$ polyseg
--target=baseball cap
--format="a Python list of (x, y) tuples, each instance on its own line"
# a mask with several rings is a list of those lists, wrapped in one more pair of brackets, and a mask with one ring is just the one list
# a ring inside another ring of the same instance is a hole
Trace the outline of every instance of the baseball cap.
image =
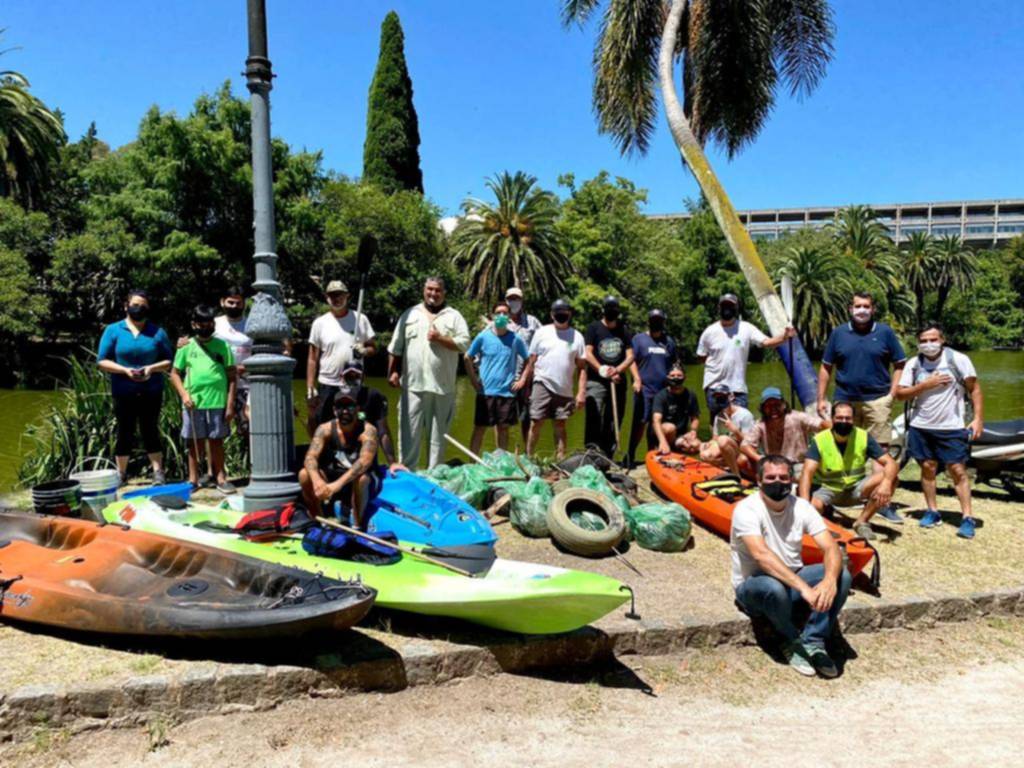
[(770, 386), (763, 389), (761, 396), (761, 403), (763, 404), (768, 400), (775, 399), (784, 400), (782, 391), (777, 387)]
[(357, 402), (357, 395), (358, 391), (355, 387), (341, 386), (337, 392), (334, 401), (336, 402), (346, 401)]
[(342, 376), (351, 372), (356, 372), (362, 375), (364, 371), (363, 366), (361, 362), (353, 359), (348, 362), (344, 367), (342, 371)]
[(619, 300), (616, 296), (612, 295), (607, 295), (603, 300), (603, 306), (613, 306), (618, 307), (620, 304)]
[(710, 391), (712, 395), (719, 395), (723, 394), (727, 395), (731, 394), (731, 389), (727, 384), (723, 383), (719, 383), (711, 387)]
[(666, 313), (662, 310), (658, 308), (655, 308), (649, 311), (648, 317), (649, 319), (654, 318), (659, 318), (666, 319)]
[(505, 296), (507, 298), (523, 298), (523, 292), (519, 287), (513, 286), (506, 291)]
[(559, 311), (572, 311), (571, 305), (564, 298), (559, 298), (552, 303), (550, 308), (552, 312)]
[(739, 305), (739, 299), (735, 294), (731, 293), (726, 293), (721, 296), (719, 300), (719, 305), (726, 303), (731, 303), (738, 307)]
[(340, 280), (334, 280), (329, 282), (325, 290), (325, 294), (336, 293), (348, 293), (349, 291), (345, 283)]

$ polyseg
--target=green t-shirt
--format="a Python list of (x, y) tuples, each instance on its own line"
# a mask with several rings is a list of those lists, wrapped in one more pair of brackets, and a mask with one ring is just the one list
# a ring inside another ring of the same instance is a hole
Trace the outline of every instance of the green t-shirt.
[(184, 385), (197, 409), (220, 409), (226, 407), (228, 387), (227, 369), (235, 365), (231, 347), (224, 341), (218, 338), (213, 338), (202, 346), (197, 339), (193, 339), (185, 346), (177, 350), (174, 361), (174, 368), (184, 375)]

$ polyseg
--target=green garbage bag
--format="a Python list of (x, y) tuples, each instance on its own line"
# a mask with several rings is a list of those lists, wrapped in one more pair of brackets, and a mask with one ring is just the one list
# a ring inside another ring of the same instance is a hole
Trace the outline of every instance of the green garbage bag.
[(476, 508), (481, 508), (485, 501), (489, 488), (486, 478), (493, 476), (493, 471), (487, 467), (476, 465), (464, 465), (453, 467), (446, 465), (440, 465), (432, 469), (424, 471), (422, 475), (430, 479), (447, 491), (459, 497)]
[(528, 477), (535, 477), (540, 475), (540, 470), (538, 466), (524, 456), (520, 456), (517, 463), (516, 457), (507, 451), (500, 449), (486, 453), (481, 457), (486, 465), (492, 472), (491, 477), (521, 477), (525, 468)]
[(593, 531), (599, 531), (604, 530), (607, 526), (606, 522), (601, 516), (591, 512), (585, 511), (576, 511), (569, 514), (570, 520), (578, 527), (584, 530)]
[(530, 537), (541, 538), (551, 536), (547, 524), (547, 511), (553, 497), (549, 484), (539, 477), (535, 477), (524, 483), (518, 482), (499, 483), (498, 486), (512, 495), (509, 515), (511, 525), (522, 534)]
[(613, 488), (601, 471), (592, 466), (585, 465), (575, 469), (569, 479), (570, 487), (591, 489), (608, 497), (621, 509), (624, 514), (631, 508), (628, 499)]
[(691, 535), (691, 515), (686, 509), (676, 503), (647, 503), (630, 508), (626, 513), (626, 521), (636, 543), (643, 548), (663, 552), (678, 552), (684, 549)]

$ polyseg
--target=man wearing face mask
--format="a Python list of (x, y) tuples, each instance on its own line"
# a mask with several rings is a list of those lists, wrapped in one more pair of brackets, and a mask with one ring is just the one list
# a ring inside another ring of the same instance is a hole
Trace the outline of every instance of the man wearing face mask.
[(334, 419), (317, 427), (298, 476), (306, 506), (314, 516), (333, 516), (336, 501), (341, 506), (342, 516), (350, 515), (354, 527), (364, 530), (366, 502), (379, 490), (380, 477), (377, 468), (378, 437), (375, 427), (364, 420), (358, 406), (355, 392), (347, 387), (341, 387), (333, 400)]
[(307, 397), (310, 419), (308, 426), (311, 435), (318, 424), (331, 420), (333, 412), (333, 399), (342, 383), (341, 372), (351, 360), (373, 355), (376, 351), (374, 331), (367, 317), (349, 310), (349, 292), (345, 283), (339, 280), (334, 280), (328, 283), (325, 293), (329, 311), (315, 320), (310, 331), (306, 375)]
[[(940, 463), (944, 464), (955, 488), (962, 514), (962, 521), (958, 531), (960, 538), (974, 538), (976, 523), (973, 516), (970, 483), (965, 466), (970, 455), (970, 440), (979, 438), (983, 431), (983, 397), (974, 366), (967, 356), (946, 346), (943, 330), (939, 323), (931, 322), (918, 332), (918, 353), (903, 369), (896, 393), (897, 400), (910, 401), (907, 440), (908, 453), (921, 466), (921, 482), (927, 510), (919, 522), (922, 527), (930, 528), (941, 524), (942, 518), (937, 509), (936, 478)], [(973, 407), (973, 418), (965, 429), (965, 395), (969, 393)]]
[(718, 406), (711, 394), (711, 389), (717, 385), (726, 384), (732, 394), (733, 402), (744, 407), (748, 407), (748, 390), (746, 382), (746, 370), (751, 345), (767, 348), (777, 347), (795, 335), (795, 330), (788, 326), (782, 334), (770, 338), (753, 325), (739, 318), (739, 299), (735, 294), (725, 293), (719, 300), (718, 307), (720, 320), (707, 327), (700, 336), (696, 355), (705, 366), (703, 384), (707, 406), (712, 420), (718, 415)]
[(685, 452), (690, 450), (687, 446), (689, 441), (696, 439), (696, 431), (699, 425), (699, 407), (697, 399), (685, 386), (685, 371), (681, 364), (677, 363), (666, 376), (666, 386), (655, 397), (652, 404), (651, 432), (660, 454), (666, 454), (674, 450)]
[[(602, 318), (589, 324), (585, 336), (586, 360), (590, 367), (586, 391), (585, 433), (584, 440), (586, 445), (596, 445), (606, 456), (611, 457), (616, 447), (616, 430), (620, 425), (625, 414), (626, 400), (626, 390), (625, 371), (633, 365), (632, 335), (622, 320), (619, 300), (614, 296), (608, 295), (603, 302)], [(612, 396), (613, 387), (618, 409), (618, 424), (614, 423)]]
[[(223, 441), (229, 435), (229, 425), (234, 416), (236, 373), (233, 355), (230, 346), (224, 341), (214, 337), (214, 309), (206, 305), (199, 305), (193, 310), (192, 323), (193, 335), (189, 343), (177, 350), (171, 375), (171, 383), (181, 398), (183, 407), (182, 439), (186, 441), (189, 452), (188, 468), (189, 482), (195, 487), (209, 487), (215, 485), (224, 494), (234, 493), (235, 487), (227, 480), (225, 472)], [(208, 474), (200, 478), (199, 473), (205, 451), (204, 443), (208, 443)]]
[(448, 431), (454, 414), (458, 361), (470, 344), (469, 330), (465, 320), (459, 312), (446, 304), (446, 287), (443, 278), (434, 276), (425, 281), (422, 303), (404, 312), (399, 318), (389, 348), (388, 375), (390, 386), (402, 389), (399, 405), (399, 448), (403, 464), (412, 469), (417, 468), (424, 431), (429, 445), (428, 467), (432, 468), (444, 462), (445, 444), (444, 436)]
[[(540, 329), (542, 324), (538, 318), (526, 312), (524, 305), (524, 296), (520, 287), (512, 286), (506, 292), (505, 298), (508, 303), (510, 314), (509, 329), (519, 337), (529, 350), (534, 335)], [(530, 383), (528, 382), (516, 393), (518, 414), (524, 443), (528, 440), (530, 420)], [(524, 361), (517, 364), (515, 376), (517, 380), (521, 378), (525, 365)]]
[[(828, 414), (827, 390), (833, 369), (836, 373), (835, 400), (853, 403), (855, 425), (865, 428), (875, 440), (885, 448), (891, 442), (891, 412), (893, 399), (898, 380), (906, 361), (906, 356), (897, 336), (887, 324), (874, 321), (875, 308), (872, 295), (863, 291), (854, 294), (850, 309), (851, 321), (834, 329), (829, 338), (823, 356), (819, 374), (817, 397), (817, 411), (825, 418)], [(889, 519), (895, 524), (901, 520)]]
[[(735, 506), (731, 522), (732, 583), (738, 602), (749, 616), (767, 618), (784, 640), (783, 655), (794, 670), (806, 676), (836, 677), (840, 672), (824, 646), (836, 631), (839, 614), (847, 598), (852, 581), (850, 574), (842, 565), (842, 555), (820, 515), (804, 498), (794, 497), (791, 492), (793, 477), (791, 465), (785, 456), (770, 454), (759, 461), (757, 469), (759, 492), (746, 497)], [(805, 535), (811, 536), (824, 555), (822, 564), (805, 566), (802, 559), (802, 540)], [(799, 618), (809, 613), (806, 623), (799, 629)]]
[(249, 433), (249, 421), (246, 415), (249, 392), (249, 384), (245, 374), (245, 360), (252, 355), (253, 340), (246, 332), (247, 320), (244, 315), (245, 305), (244, 290), (239, 286), (230, 286), (219, 301), (224, 314), (215, 317), (214, 336), (226, 342), (230, 347), (235, 361), (236, 371), (236, 383), (234, 409), (235, 418), (234, 422), (236, 431), (244, 440), (246, 447)]
[[(652, 309), (648, 316), (648, 331), (634, 335), (632, 342), (634, 360), (630, 369), (633, 381), (634, 403), (632, 424), (625, 464), (629, 468), (633, 463), (636, 449), (651, 420), (653, 401), (656, 395), (664, 388), (668, 373), (677, 360), (678, 353), (675, 341), (666, 331), (666, 314), (660, 309)], [(654, 447), (653, 441), (649, 441), (648, 450)]]
[(780, 389), (776, 387), (766, 387), (761, 394), (760, 411), (762, 418), (744, 432), (740, 449), (754, 467), (763, 455), (784, 455), (796, 468), (798, 476), (802, 470), (802, 463), (807, 453), (810, 436), (823, 429), (828, 429), (832, 426), (830, 421), (802, 411), (790, 411)]
[[(479, 455), (486, 429), (491, 426), (495, 429), (497, 447), (507, 451), (509, 427), (518, 422), (516, 394), (525, 387), (525, 381), (515, 375), (520, 364), (524, 365), (529, 355), (527, 346), (522, 339), (510, 330), (509, 305), (504, 300), (494, 304), (491, 325), (475, 337), (464, 357), (464, 363), (467, 374), (477, 393), (475, 406), (474, 427), (470, 448), (472, 452)], [(479, 376), (477, 370), (477, 361), (479, 361)]]
[[(519, 379), (524, 382), (533, 381), (530, 399), (531, 422), (527, 453), (534, 456), (540, 437), (540, 430), (545, 420), (552, 420), (557, 459), (564, 459), (566, 447), (566, 422), (573, 412), (584, 405), (587, 380), (584, 337), (571, 326), (572, 310), (566, 299), (558, 299), (551, 304), (552, 324), (545, 325), (535, 333), (529, 349), (529, 359)], [(574, 400), (573, 388), (574, 379), (578, 376), (577, 393)]]
[[(836, 402), (832, 409), (832, 428), (817, 433), (808, 448), (799, 484), (799, 496), (810, 501), (820, 513), (831, 507), (864, 506), (852, 526), (857, 535), (869, 541), (875, 538), (869, 522), (875, 513), (889, 504), (897, 483), (898, 464), (867, 431), (854, 425), (854, 407), (848, 402)], [(872, 473), (873, 462), (877, 463), (881, 469)], [(811, 495), (811, 489), (814, 482), (820, 485)]]
[(343, 381), (343, 389), (347, 387), (349, 392), (354, 392), (362, 419), (376, 428), (380, 449), (388, 465), (391, 474), (408, 469), (399, 461), (387, 418), (389, 406), (388, 401), (384, 394), (375, 388), (365, 385), (363, 366), (360, 361), (354, 360), (349, 362), (342, 373)]

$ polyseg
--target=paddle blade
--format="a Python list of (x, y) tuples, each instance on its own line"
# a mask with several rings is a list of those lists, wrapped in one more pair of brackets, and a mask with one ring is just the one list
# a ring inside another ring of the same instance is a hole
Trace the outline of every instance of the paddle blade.
[(360, 274), (365, 276), (369, 270), (373, 260), (377, 253), (378, 247), (377, 239), (372, 234), (364, 234), (360, 240), (357, 256), (357, 268)]
[(794, 311), (794, 293), (792, 280), (788, 275), (784, 275), (781, 281), (781, 299), (783, 307), (791, 323), (792, 322)]

